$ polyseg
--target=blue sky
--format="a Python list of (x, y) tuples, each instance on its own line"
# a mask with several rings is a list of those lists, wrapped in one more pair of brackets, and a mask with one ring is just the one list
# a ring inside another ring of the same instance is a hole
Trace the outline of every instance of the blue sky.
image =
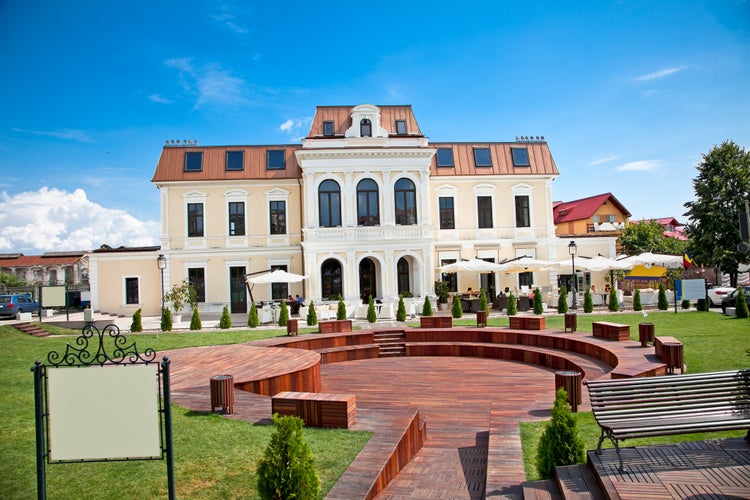
[(684, 203), (693, 199), (692, 181), (700, 156), (727, 139), (750, 148), (750, 2), (737, 0), (685, 1), (500, 2), (403, 2), (398, 4), (355, 2), (133, 1), (125, 2), (0, 0), (0, 99), (0, 251), (33, 254), (46, 251), (96, 248), (102, 245), (158, 245), (159, 195), (150, 181), (165, 139), (198, 139), (203, 145), (296, 143), (306, 133), (316, 105), (411, 104), (423, 132), (433, 141), (511, 141), (520, 135), (545, 135), (561, 175), (553, 184), (553, 199), (565, 201), (611, 191), (637, 218), (674, 216), (683, 221)]

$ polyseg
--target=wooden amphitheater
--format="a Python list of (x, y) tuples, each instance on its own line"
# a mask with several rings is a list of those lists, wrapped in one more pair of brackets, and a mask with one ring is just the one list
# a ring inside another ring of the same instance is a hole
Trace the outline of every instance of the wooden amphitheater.
[[(499, 327), (398, 327), (278, 337), (244, 344), (190, 348), (160, 353), (171, 358), (172, 396), (175, 403), (197, 411), (213, 411), (218, 404), (228, 411), (227, 418), (269, 423), (272, 412), (299, 415), (310, 425), (372, 431), (372, 438), (325, 498), (335, 499), (414, 498), (702, 498), (705, 494), (721, 498), (750, 498), (750, 444), (741, 439), (691, 443), (661, 447), (625, 448), (622, 455), (636, 467), (627, 472), (620, 471), (614, 450), (605, 449), (600, 456), (590, 452), (586, 465), (558, 468), (556, 480), (525, 482), (518, 424), (519, 420), (548, 419), (560, 374), (579, 373), (579, 380), (664, 376), (673, 366), (656, 354), (650, 336), (641, 342), (576, 331), (529, 330)], [(216, 402), (218, 375), (231, 375), (231, 389), (223, 402)], [(579, 409), (589, 410), (586, 386), (574, 383), (579, 389)], [(706, 461), (715, 460), (721, 467), (706, 467)]]

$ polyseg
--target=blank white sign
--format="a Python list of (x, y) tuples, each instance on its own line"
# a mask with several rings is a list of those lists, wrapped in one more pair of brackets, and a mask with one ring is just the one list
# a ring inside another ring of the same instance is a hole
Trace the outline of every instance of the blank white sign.
[(47, 368), (50, 461), (90, 461), (110, 459), (141, 458), (161, 458), (160, 433), (160, 423), (158, 403), (158, 364), (143, 365), (124, 365), (54, 368)]

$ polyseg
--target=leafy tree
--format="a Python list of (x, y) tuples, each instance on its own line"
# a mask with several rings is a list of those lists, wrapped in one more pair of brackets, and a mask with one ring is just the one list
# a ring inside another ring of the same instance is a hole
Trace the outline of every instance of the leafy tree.
[(263, 500), (281, 500), (292, 499), (307, 500), (316, 499), (320, 494), (320, 480), (315, 468), (315, 461), (303, 434), (303, 422), (299, 417), (293, 416), (280, 417), (276, 413), (272, 417), (275, 430), (263, 455), (257, 464), (257, 482), (258, 492)]
[(664, 285), (660, 282), (658, 293), (658, 310), (668, 310), (669, 306), (669, 303), (667, 299), (666, 292)]
[(172, 331), (173, 326), (172, 321), (172, 317), (170, 309), (165, 308), (162, 314), (161, 318), (160, 327), (161, 331)]
[(308, 307), (308, 314), (306, 320), (308, 326), (313, 326), (317, 324), (318, 323), (316, 311), (315, 310), (313, 301), (311, 300)]
[(593, 312), (594, 307), (593, 304), (593, 300), (590, 289), (588, 287), (584, 293), (584, 301), (583, 308), (585, 313), (589, 313)]
[(638, 290), (637, 287), (634, 292), (633, 299), (633, 307), (634, 311), (641, 311), (642, 309), (642, 305), (639, 288)]
[(406, 320), (406, 311), (404, 302), (403, 297), (403, 295), (399, 295), (399, 299), (397, 311), (396, 316), (396, 320), (402, 322)]
[(535, 315), (539, 315), (543, 314), (543, 303), (542, 296), (541, 292), (539, 288), (535, 288), (533, 296), (533, 312)]
[(347, 315), (346, 306), (341, 296), (339, 296), (337, 307), (337, 320), (343, 320), (347, 318)]
[(252, 302), (250, 308), (248, 315), (247, 325), (252, 328), (259, 327), (260, 323), (257, 311), (257, 308), (254, 302)]
[(685, 214), (690, 220), (685, 227), (686, 234), (689, 238), (689, 248), (691, 255), (695, 261), (706, 266), (719, 266), (724, 272), (729, 274), (731, 286), (737, 286), (738, 265), (750, 262), (750, 254), (741, 255), (735, 247), (741, 242), (739, 228), (739, 213), (745, 211), (745, 202), (750, 200), (750, 153), (732, 141), (725, 141), (719, 146), (715, 146), (707, 153), (702, 156), (702, 161), (697, 165), (698, 175), (692, 180), (696, 199), (683, 205), (688, 209)]
[(8, 273), (0, 271), (0, 284), (2, 284), (6, 290), (10, 287), (21, 287), (26, 285), (26, 282), (16, 275), (12, 273)]
[(617, 295), (617, 290), (611, 287), (609, 295), (608, 310), (612, 312), (617, 312), (619, 309), (619, 303)]
[(131, 324), (130, 329), (131, 332), (142, 332), (143, 330), (142, 321), (142, 317), (141, 308), (138, 308), (133, 315)]
[(625, 227), (619, 239), (619, 243), (627, 254), (634, 255), (646, 252), (650, 252), (674, 255), (681, 254), (685, 251), (686, 245), (684, 241), (669, 237), (664, 235), (664, 227), (657, 222), (653, 221), (644, 221), (632, 222)]
[(289, 309), (287, 305), (285, 300), (282, 300), (280, 306), (278, 322), (278, 326), (286, 326), (288, 322), (289, 316)]
[(368, 304), (367, 319), (369, 323), (375, 323), (377, 320), (377, 315), (374, 302), (372, 295), (371, 294), (368, 298)]
[(194, 306), (190, 325), (190, 330), (201, 330), (202, 328), (202, 324), (199, 313), (198, 312), (198, 308)]
[(743, 288), (739, 286), (736, 298), (735, 315), (736, 318), (748, 318), (749, 314), (748, 307), (746, 299)]
[(228, 307), (225, 304), (222, 311), (222, 315), (219, 323), (219, 327), (222, 329), (226, 329), (231, 328), (232, 324), (230, 315)]
[(551, 478), (555, 467), (558, 466), (579, 464), (585, 462), (585, 447), (578, 433), (577, 427), (568, 403), (566, 391), (562, 387), (557, 390), (554, 406), (551, 410), (552, 418), (540, 438), (537, 457), (537, 468), (542, 478)]
[(564, 314), (568, 311), (567, 296), (567, 288), (563, 285), (560, 289), (557, 308), (559, 314)]
[(422, 316), (433, 316), (433, 312), (431, 304), (431, 302), (428, 296), (425, 296), (425, 300), (424, 300), (422, 312)]
[(456, 294), (453, 299), (453, 305), (452, 303), (451, 313), (453, 318), (460, 318), (463, 316), (463, 312), (462, 307), (459, 296)]
[(517, 313), (517, 302), (516, 298), (512, 292), (509, 292), (508, 300), (507, 304), (506, 313), (509, 316), (515, 316)]

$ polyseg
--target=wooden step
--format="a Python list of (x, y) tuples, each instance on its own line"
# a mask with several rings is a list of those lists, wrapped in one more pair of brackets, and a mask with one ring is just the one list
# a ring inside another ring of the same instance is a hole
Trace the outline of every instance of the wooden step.
[(563, 499), (588, 500), (603, 500), (606, 498), (601, 490), (594, 474), (588, 464), (578, 464), (580, 465), (561, 466), (555, 467), (555, 475)]
[(556, 481), (551, 479), (546, 480), (530, 481), (523, 484), (523, 496), (524, 500), (561, 500), (562, 496), (558, 485)]
[(32, 323), (27, 322), (23, 323), (20, 323), (13, 325), (16, 329), (33, 336), (39, 337), (43, 337), (50, 336), (49, 332), (39, 327)]

